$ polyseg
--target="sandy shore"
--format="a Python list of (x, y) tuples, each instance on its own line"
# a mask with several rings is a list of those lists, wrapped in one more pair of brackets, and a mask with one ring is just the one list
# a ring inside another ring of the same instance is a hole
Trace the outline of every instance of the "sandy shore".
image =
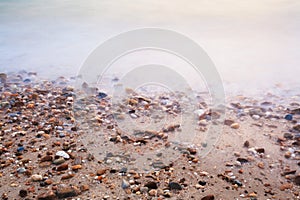
[[(0, 132), (0, 191), (3, 199), (36, 199), (40, 200), (65, 199), (200, 199), (204, 200), (221, 199), (299, 199), (300, 183), (300, 96), (282, 98), (271, 94), (256, 99), (240, 96), (228, 97), (226, 105), (226, 116), (217, 143), (207, 156), (202, 156), (203, 145), (202, 134), (209, 133), (210, 126), (214, 124), (214, 117), (218, 118), (218, 113), (213, 113), (203, 99), (199, 102), (198, 115), (195, 121), (198, 133), (193, 142), (185, 146), (176, 144), (172, 142), (176, 134), (183, 134), (179, 118), (182, 111), (176, 97), (146, 97), (132, 92), (130, 98), (120, 101), (118, 109), (110, 103), (110, 97), (101, 91), (90, 93), (83, 98), (79, 98), (78, 91), (72, 87), (72, 80), (61, 77), (54, 81), (42, 81), (33, 73), (0, 75)], [(157, 125), (161, 122), (160, 114), (168, 117), (161, 129), (132, 133), (122, 130), (118, 125), (129, 119), (134, 122), (145, 123), (142, 119), (148, 119), (154, 112)], [(111, 110), (118, 111), (118, 115), (112, 114)], [(87, 91), (87, 85), (82, 89)]]

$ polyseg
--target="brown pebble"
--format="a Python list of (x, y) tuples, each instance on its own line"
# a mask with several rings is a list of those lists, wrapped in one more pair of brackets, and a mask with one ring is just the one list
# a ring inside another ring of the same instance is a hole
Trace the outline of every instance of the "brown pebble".
[(45, 155), (47, 156), (42, 157), (40, 161), (42, 162), (51, 161), (53, 160), (53, 157), (49, 155)]
[(247, 139), (244, 143), (244, 147), (248, 148), (250, 145), (249, 141)]
[(188, 150), (190, 154), (195, 155), (197, 153), (197, 149), (195, 148), (189, 148), (186, 150)]
[(56, 168), (57, 171), (63, 171), (68, 169), (68, 165), (69, 164), (65, 163), (61, 165)]
[(265, 167), (264, 163), (263, 162), (259, 162), (258, 165), (259, 168), (264, 169)]
[(237, 129), (241, 126), (237, 123), (234, 123), (229, 126), (234, 129)]
[(80, 188), (81, 192), (88, 191), (89, 189), (89, 185), (85, 184), (86, 185), (81, 185)]
[(64, 184), (62, 184), (57, 186), (57, 197), (60, 198), (67, 198), (77, 196), (80, 194), (80, 190), (77, 187), (73, 186), (68, 186)]
[(61, 178), (61, 180), (64, 180), (72, 178), (76, 175), (74, 174), (66, 174), (68, 175), (63, 175)]
[(290, 158), (292, 153), (289, 151), (287, 151), (284, 156), (286, 158)]
[(43, 193), (37, 196), (37, 199), (40, 200), (57, 200), (58, 199), (53, 191), (52, 190), (45, 193)]
[(215, 199), (214, 195), (210, 194), (212, 195), (208, 195), (200, 199), (203, 200), (214, 200)]
[(42, 168), (46, 168), (50, 166), (51, 166), (52, 163), (48, 161), (47, 162), (43, 162), (39, 164), (39, 167)]
[(229, 119), (225, 119), (224, 124), (228, 126), (231, 126), (234, 122), (234, 121)]
[(44, 182), (45, 184), (50, 185), (53, 183), (52, 179), (46, 179)]
[(292, 189), (293, 188), (293, 184), (289, 183), (285, 183), (281, 185), (279, 189), (282, 191), (286, 190), (287, 189)]
[(95, 173), (99, 176), (104, 175), (102, 174), (106, 174), (104, 173), (108, 170), (106, 169), (101, 169), (97, 170), (97, 173)]
[(82, 165), (75, 165), (70, 168), (75, 171), (75, 170), (82, 169)]

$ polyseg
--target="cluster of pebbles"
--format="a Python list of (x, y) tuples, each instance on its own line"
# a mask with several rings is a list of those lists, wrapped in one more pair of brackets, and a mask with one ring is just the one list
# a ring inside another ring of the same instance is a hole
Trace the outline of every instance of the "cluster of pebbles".
[[(0, 74), (0, 194), (2, 199), (31, 199), (44, 200), (67, 199), (200, 199), (204, 200), (223, 199), (300, 199), (300, 181), (300, 111), (299, 96), (283, 100), (276, 96), (268, 95), (261, 100), (240, 96), (229, 99), (226, 106), (227, 114), (224, 122), (223, 131), (215, 148), (205, 157), (201, 157), (201, 145), (193, 144), (188, 146), (172, 145), (171, 139), (177, 132), (181, 134), (180, 113), (184, 112), (180, 99), (185, 95), (180, 92), (174, 96), (161, 95), (145, 96), (128, 90), (129, 97), (114, 104), (106, 93), (89, 88), (88, 85), (82, 85), (82, 91), (78, 91), (71, 86), (74, 80), (61, 77), (54, 81), (40, 80), (35, 73), (21, 72), (9, 74)], [(202, 99), (195, 111), (197, 128), (200, 136), (209, 129), (213, 118), (219, 113), (213, 113)], [(141, 132), (129, 132), (118, 126), (129, 120), (143, 124), (149, 119), (155, 111), (154, 124), (159, 124), (158, 131), (148, 130)], [(156, 153), (150, 160), (146, 168), (142, 170), (136, 167), (132, 154), (138, 157), (145, 157), (145, 152), (161, 149), (162, 153)], [(161, 155), (169, 148), (175, 149), (177, 154), (175, 159), (165, 163), (166, 158)], [(162, 116), (166, 116), (168, 120), (163, 120)]]

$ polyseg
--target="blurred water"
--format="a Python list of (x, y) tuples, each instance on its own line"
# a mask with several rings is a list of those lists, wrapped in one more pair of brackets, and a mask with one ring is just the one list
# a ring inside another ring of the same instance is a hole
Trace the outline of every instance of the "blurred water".
[(204, 48), (216, 65), (224, 81), (227, 93), (237, 92), (252, 93), (262, 89), (276, 91), (282, 88), (289, 89), (294, 93), (299, 93), (300, 81), (298, 77), (300, 73), (300, 2), (296, 0), (283, 1), (279, 0), (251, 1), (188, 1), (148, 1), (144, 0), (134, 1), (123, 0), (119, 1), (103, 0), (99, 1), (67, 0), (42, 1), (34, 0), (0, 0), (0, 72), (16, 71), (23, 69), (30, 71), (37, 71), (41, 76), (53, 78), (60, 75), (69, 76), (74, 76), (91, 51), (104, 41), (121, 32), (144, 27), (157, 27), (170, 29), (188, 36)]

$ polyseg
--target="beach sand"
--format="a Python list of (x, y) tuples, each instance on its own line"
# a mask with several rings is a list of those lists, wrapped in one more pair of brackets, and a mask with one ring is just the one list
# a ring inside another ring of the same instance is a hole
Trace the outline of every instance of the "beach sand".
[[(124, 100), (122, 116), (115, 120), (110, 113), (113, 107), (105, 93), (98, 91), (80, 99), (78, 91), (71, 86), (74, 80), (61, 77), (54, 81), (47, 80), (41, 81), (35, 73), (22, 72), (18, 74), (14, 73), (1, 76), (0, 95), (0, 191), (3, 199), (37, 199), (41, 200), (64, 199), (201, 199), (205, 200), (220, 199), (300, 199), (300, 181), (300, 96), (282, 97), (269, 94), (256, 99), (243, 96), (231, 96), (226, 99), (226, 114), (217, 142), (207, 155), (202, 154), (203, 143), (201, 141), (202, 134), (209, 133), (209, 129), (214, 123), (210, 107), (202, 102), (202, 112), (196, 120), (197, 136), (187, 146), (171, 144), (172, 135), (183, 134), (180, 125), (173, 121), (182, 111), (175, 104), (177, 98), (164, 98), (170, 100), (169, 104), (162, 103), (162, 98), (138, 96), (140, 94), (132, 94), (131, 98)], [(152, 114), (156, 109), (170, 117), (163, 129), (156, 131), (151, 130), (135, 135), (119, 129), (118, 122), (128, 118), (138, 120), (146, 109)], [(134, 155), (137, 159), (149, 156), (143, 170), (134, 164)], [(167, 161), (159, 157), (174, 147), (174, 153)], [(149, 154), (160, 148), (161, 154)], [(124, 155), (117, 154), (123, 151)]]

